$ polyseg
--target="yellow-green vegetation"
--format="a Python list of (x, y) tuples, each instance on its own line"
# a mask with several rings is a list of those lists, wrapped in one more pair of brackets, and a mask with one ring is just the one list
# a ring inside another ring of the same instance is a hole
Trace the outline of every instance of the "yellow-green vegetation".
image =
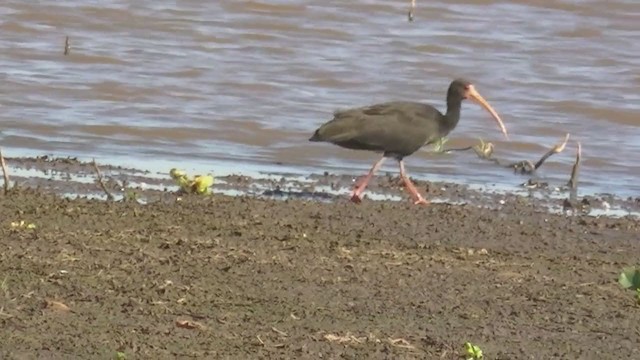
[(11, 222), (11, 228), (16, 229), (35, 229), (36, 227), (37, 226), (33, 223), (28, 223), (23, 220), (19, 221), (13, 222)]
[(479, 139), (480, 143), (481, 144), (475, 145), (472, 147), (473, 149), (480, 158), (488, 159), (491, 158), (492, 154), (493, 154), (494, 146), (491, 142), (486, 142), (482, 139)]
[(618, 283), (624, 288), (627, 289), (634, 290), (636, 294), (636, 300), (640, 306), (640, 268), (636, 267), (629, 267), (622, 270), (624, 271), (619, 275)]
[(494, 149), (494, 145), (490, 142), (485, 142), (482, 138), (478, 138), (479, 144), (463, 148), (449, 149), (445, 149), (444, 146), (447, 143), (448, 139), (447, 137), (442, 137), (436, 141), (433, 145), (433, 152), (438, 153), (449, 153), (452, 151), (460, 151), (473, 150), (480, 158), (485, 159), (491, 159)]
[(433, 151), (437, 153), (441, 153), (445, 152), (444, 146), (448, 139), (447, 137), (443, 137), (439, 139), (438, 140), (438, 141), (433, 144)]
[(184, 193), (190, 194), (207, 195), (211, 193), (210, 188), (214, 182), (214, 178), (211, 174), (203, 175), (195, 175), (192, 179), (187, 175), (185, 171), (179, 170), (174, 168), (170, 170), (170, 175), (174, 180), (180, 188), (180, 191)]
[(1, 290), (3, 294), (4, 293), (5, 296), (8, 296), (8, 293), (9, 289), (7, 281), (8, 281), (8, 276), (5, 276), (4, 280), (0, 283), (0, 292)]
[(468, 360), (476, 360), (483, 359), (483, 353), (481, 348), (480, 347), (469, 342), (466, 342), (464, 346), (465, 346), (466, 358)]
[(126, 360), (126, 354), (123, 352), (118, 352), (120, 351), (116, 352), (113, 358), (115, 360)]
[(125, 189), (123, 195), (123, 201), (127, 202), (130, 201), (137, 201), (138, 199), (138, 194), (134, 189), (126, 188)]

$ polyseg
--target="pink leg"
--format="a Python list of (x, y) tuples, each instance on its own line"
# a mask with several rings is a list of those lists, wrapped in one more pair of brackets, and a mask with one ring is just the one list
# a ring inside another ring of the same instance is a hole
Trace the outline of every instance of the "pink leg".
[(403, 159), (399, 161), (400, 171), (400, 175), (407, 189), (410, 193), (414, 200), (414, 204), (418, 204), (427, 205), (430, 203), (429, 201), (424, 199), (420, 193), (417, 190), (415, 186), (411, 181), (407, 175), (405, 171)]
[(366, 176), (362, 179), (357, 181), (355, 189), (354, 189), (351, 197), (351, 201), (356, 203), (360, 203), (362, 199), (361, 196), (375, 172), (381, 167), (385, 160), (384, 155), (380, 160), (375, 163)]

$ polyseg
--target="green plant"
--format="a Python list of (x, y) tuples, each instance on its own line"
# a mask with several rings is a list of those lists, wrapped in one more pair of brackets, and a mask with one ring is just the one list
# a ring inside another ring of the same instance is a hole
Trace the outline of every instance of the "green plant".
[(127, 188), (125, 188), (123, 195), (123, 201), (128, 202), (133, 202), (137, 201), (139, 197), (137, 192), (133, 189)]
[(11, 228), (18, 229), (35, 229), (36, 227), (37, 226), (33, 223), (28, 223), (23, 220), (22, 220), (18, 222), (11, 222)]
[(483, 139), (479, 138), (480, 144), (476, 145), (475, 144), (472, 148), (480, 158), (485, 159), (490, 159), (493, 153), (494, 147), (494, 145), (490, 142), (485, 142)]
[(634, 290), (636, 294), (636, 300), (640, 306), (640, 268), (634, 267), (628, 267), (623, 270), (619, 277), (618, 281), (621, 286), (626, 289)]
[(8, 296), (9, 289), (8, 285), (7, 280), (8, 282), (8, 276), (5, 276), (4, 280), (0, 283), (0, 289), (4, 294), (7, 298)]
[(476, 360), (483, 359), (483, 352), (481, 348), (480, 347), (469, 342), (465, 342), (466, 359), (469, 360)]
[(114, 356), (114, 360), (126, 360), (126, 354), (123, 352), (117, 351)]
[(180, 192), (191, 194), (210, 194), (210, 188), (214, 182), (214, 178), (211, 174), (205, 175), (197, 175), (190, 179), (184, 171), (173, 168), (170, 171), (170, 175), (180, 188)]
[(441, 137), (443, 138), (439, 138), (433, 145), (433, 151), (437, 153), (443, 153), (444, 151), (444, 145), (448, 140), (448, 138), (446, 137)]

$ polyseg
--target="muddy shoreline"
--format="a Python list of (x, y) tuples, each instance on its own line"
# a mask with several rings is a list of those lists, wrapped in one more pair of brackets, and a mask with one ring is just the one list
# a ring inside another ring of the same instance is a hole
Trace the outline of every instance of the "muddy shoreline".
[[(520, 184), (519, 191), (501, 191), (480, 186), (475, 187), (451, 182), (414, 180), (420, 191), (433, 201), (454, 204), (465, 204), (502, 209), (516, 203), (525, 203), (543, 210), (555, 213), (578, 214), (597, 216), (640, 216), (640, 197), (620, 197), (613, 194), (597, 194), (581, 196), (579, 192), (573, 196), (565, 184), (550, 184), (536, 178), (535, 174)], [(274, 199), (301, 199), (323, 201), (344, 201), (359, 174), (337, 175), (326, 172), (322, 174), (310, 174), (304, 177), (286, 173), (264, 173), (257, 177), (235, 174), (215, 177), (213, 192), (229, 195), (248, 195)], [(90, 197), (106, 199), (106, 194), (96, 182), (96, 172), (92, 163), (74, 158), (53, 157), (46, 155), (38, 157), (6, 158), (11, 173), (16, 168), (19, 172), (11, 178), (21, 186), (40, 189), (70, 196)], [(146, 203), (161, 200), (177, 190), (176, 184), (169, 176), (169, 168), (165, 173), (107, 164), (98, 164), (108, 190), (119, 200), (129, 193), (134, 194), (137, 200)], [(364, 196), (371, 200), (394, 201), (408, 201), (398, 174), (393, 173), (382, 173), (373, 179)]]
[[(550, 213), (540, 206), (546, 198), (484, 193), (454, 184), (418, 183), (431, 198), (456, 199), (467, 204), (435, 203), (425, 208), (411, 205), (394, 177), (381, 176), (371, 190), (396, 197), (402, 201), (365, 201), (358, 206), (348, 202), (344, 194), (331, 192), (331, 188), (348, 190), (352, 177), (325, 174), (297, 180), (276, 176), (254, 179), (243, 176), (217, 177), (213, 196), (177, 196), (170, 179), (159, 174), (99, 164), (108, 188), (121, 196), (123, 179), (140, 196), (134, 201), (103, 201), (91, 165), (71, 159), (7, 159), (19, 187), (0, 197), (0, 236), (3, 248), (0, 264), (0, 353), (4, 359), (65, 359), (112, 358), (119, 352), (129, 358), (186, 359), (190, 358), (239, 359), (253, 358), (302, 359), (461, 359), (465, 342), (475, 343), (492, 359), (622, 359), (640, 357), (640, 309), (632, 293), (618, 286), (617, 277), (623, 267), (637, 264), (640, 251), (640, 222), (635, 216), (613, 217)], [(31, 171), (44, 174), (35, 181)]]

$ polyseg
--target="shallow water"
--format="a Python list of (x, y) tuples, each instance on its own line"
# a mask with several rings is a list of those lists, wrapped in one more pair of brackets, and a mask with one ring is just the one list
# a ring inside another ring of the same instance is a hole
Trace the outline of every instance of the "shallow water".
[[(413, 24), (405, 20), (409, 1), (218, 1), (45, 1), (37, 3), (9, 0), (0, 4), (0, 131), (0, 143), (8, 156), (31, 153), (124, 159), (141, 167), (159, 161), (184, 166), (207, 163), (212, 170), (233, 163), (237, 170), (261, 168), (299, 173), (328, 171), (350, 173), (364, 172), (378, 156), (306, 141), (315, 128), (330, 118), (335, 109), (394, 99), (424, 100), (444, 110), (444, 93), (452, 77), (468, 77), (504, 118), (512, 138), (505, 142), (487, 114), (474, 104), (464, 104), (462, 120), (447, 145), (454, 147), (472, 145), (479, 136), (496, 144), (496, 157), (514, 161), (536, 159), (568, 132), (573, 135), (566, 150), (545, 164), (538, 175), (558, 184), (566, 182), (571, 171), (577, 140), (583, 144), (581, 187), (586, 193), (607, 192), (625, 196), (639, 196), (640, 110), (640, 4), (636, 1), (465, 1), (455, 3), (418, 1)], [(425, 151), (408, 158), (408, 169), (414, 177), (477, 184), (518, 184), (527, 179), (479, 160), (471, 152), (436, 156)], [(65, 35), (70, 37), (71, 53), (63, 55)], [(391, 161), (386, 169), (396, 170)]]

